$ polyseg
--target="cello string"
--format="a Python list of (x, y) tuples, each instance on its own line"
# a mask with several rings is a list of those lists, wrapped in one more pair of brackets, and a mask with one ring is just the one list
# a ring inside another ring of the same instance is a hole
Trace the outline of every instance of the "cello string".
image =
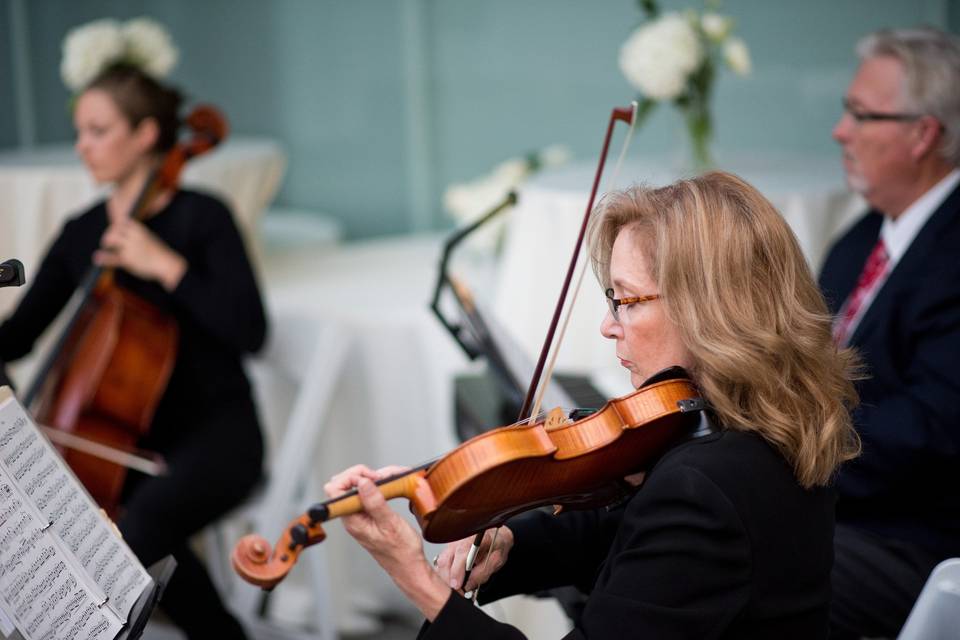
[[(582, 283), (589, 261), (585, 254), (581, 254), (582, 262), (579, 274), (562, 322), (557, 339), (554, 343), (549, 363), (538, 391), (529, 421), (531, 425), (540, 412), (542, 400), (553, 374), (558, 356)], [(632, 101), (631, 106), (631, 121), (609, 183), (608, 192), (615, 189), (623, 163), (635, 129), (638, 106), (637, 101)]]

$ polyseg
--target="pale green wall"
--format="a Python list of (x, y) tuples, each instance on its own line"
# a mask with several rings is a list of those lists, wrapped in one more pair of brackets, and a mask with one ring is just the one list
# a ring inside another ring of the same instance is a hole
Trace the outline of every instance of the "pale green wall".
[[(9, 17), (9, 13), (5, 5), (0, 3), (0, 30), (0, 148), (16, 144), (17, 136), (11, 79), (13, 71)], [(0, 260), (6, 259), (0, 256)]]
[[(289, 154), (289, 171), (278, 200), (284, 205), (318, 210), (340, 217), (352, 238), (444, 225), (438, 197), (446, 183), (474, 177), (506, 157), (555, 142), (568, 144), (581, 159), (595, 157), (610, 106), (628, 103), (632, 93), (616, 67), (617, 50), (640, 16), (633, 0), (38, 0), (26, 1), (38, 139), (42, 142), (67, 140), (72, 136), (65, 106), (68, 97), (58, 78), (60, 43), (69, 27), (103, 15), (125, 18), (149, 13), (168, 26), (182, 52), (181, 62), (172, 79), (195, 98), (222, 105), (238, 133), (268, 135), (281, 139)], [(828, 131), (839, 113), (839, 98), (856, 63), (851, 49), (858, 36), (877, 27), (926, 23), (957, 28), (960, 12), (951, 0), (727, 0), (723, 9), (736, 18), (753, 54), (755, 74), (745, 81), (726, 73), (719, 80), (715, 109), (718, 153), (748, 150), (833, 151)], [(667, 155), (680, 130), (670, 112), (652, 117), (635, 142), (637, 148)], [(1, 51), (0, 145), (13, 143), (16, 129), (9, 126), (9, 53)], [(0, 0), (0, 36), (9, 35), (8, 0)], [(699, 6), (678, 0), (663, 3), (669, 7)]]

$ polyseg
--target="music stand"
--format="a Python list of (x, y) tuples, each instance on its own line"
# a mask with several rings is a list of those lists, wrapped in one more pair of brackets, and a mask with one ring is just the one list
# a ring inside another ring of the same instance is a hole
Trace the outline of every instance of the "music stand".
[[(521, 406), (525, 393), (524, 381), (531, 379), (535, 365), (525, 354), (523, 349), (492, 317), (484, 316), (478, 304), (466, 288), (449, 275), (448, 268), (454, 249), (468, 236), (517, 201), (516, 193), (511, 191), (499, 203), (466, 227), (457, 230), (445, 241), (438, 269), (438, 276), (430, 306), (434, 314), (470, 359), (484, 358), (498, 390), (504, 405), (512, 410), (512, 415), (503, 417), (508, 423), (516, 419), (516, 411)], [(543, 399), (546, 405), (573, 408), (575, 404), (566, 391), (557, 384), (549, 382)], [(441, 296), (446, 289), (450, 292), (460, 311), (460, 321), (455, 321), (447, 318), (441, 309)], [(480, 397), (491, 395), (485, 381), (466, 381)], [(488, 424), (498, 424), (499, 419)]]

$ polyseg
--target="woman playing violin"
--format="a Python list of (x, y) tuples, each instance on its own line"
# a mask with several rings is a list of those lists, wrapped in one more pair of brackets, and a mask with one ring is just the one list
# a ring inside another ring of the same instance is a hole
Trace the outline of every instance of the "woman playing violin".
[(127, 217), (153, 166), (177, 142), (181, 96), (132, 65), (115, 65), (102, 72), (77, 97), (73, 114), (77, 135), (75, 149), (96, 181), (114, 185), (109, 197), (67, 222), (49, 250), (17, 310), (0, 327), (0, 361), (9, 362), (25, 355), (67, 302), (92, 263), (117, 268), (116, 282), (173, 316), (180, 331), (175, 365), (147, 436), (138, 447), (163, 454), (168, 467), (166, 475), (153, 478), (130, 472), (124, 485), (117, 523), (127, 543), (146, 567), (172, 553), (179, 564), (160, 604), (190, 638), (244, 638), (243, 630), (222, 604), (205, 569), (186, 544), (189, 537), (241, 502), (261, 476), (262, 439), (250, 387), (241, 365), (241, 355), (257, 350), (265, 340), (266, 323), (260, 293), (238, 229), (224, 204), (212, 196), (183, 189), (164, 191), (151, 202), (143, 223)]
[(353, 467), (333, 477), (324, 488), (331, 497), (356, 487), (365, 512), (344, 518), (345, 529), (365, 547), (427, 619), (421, 638), (521, 638), (519, 630), (493, 620), (456, 592), (478, 588), (480, 602), (572, 584), (589, 596), (572, 638), (826, 638), (835, 500), (830, 481), (840, 462), (855, 456), (858, 446), (847, 411), (854, 401), (852, 356), (833, 347), (827, 310), (791, 231), (770, 203), (750, 185), (729, 174), (716, 172), (658, 189), (634, 188), (605, 197), (591, 227), (591, 260), (610, 304), (600, 332), (615, 343), (616, 355), (635, 387), (666, 366), (684, 366), (709, 405), (698, 428), (647, 468), (633, 496), (616, 508), (564, 512), (556, 516), (536, 510), (513, 518), (495, 532), (488, 531), (467, 585), (462, 584), (469, 539), (449, 544), (432, 564), (425, 558), (419, 534), (388, 507), (372, 482), (396, 470)]

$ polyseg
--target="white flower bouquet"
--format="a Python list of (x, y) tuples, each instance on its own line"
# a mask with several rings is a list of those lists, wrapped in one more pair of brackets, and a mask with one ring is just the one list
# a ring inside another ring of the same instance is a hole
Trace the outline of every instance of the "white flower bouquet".
[[(502, 202), (509, 192), (516, 189), (525, 181), (541, 169), (566, 163), (571, 157), (571, 152), (567, 147), (560, 145), (552, 145), (540, 150), (529, 153), (522, 157), (510, 158), (500, 163), (488, 174), (471, 181), (448, 186), (443, 196), (443, 207), (458, 224), (465, 225), (471, 223)], [(498, 221), (491, 222), (486, 228), (477, 232), (471, 240), (473, 247), (484, 250), (496, 250), (499, 246), (503, 230), (502, 218)]]
[(99, 19), (72, 29), (67, 33), (62, 46), (61, 76), (66, 86), (74, 92), (80, 91), (100, 73), (113, 64), (124, 63), (136, 66), (157, 79), (164, 78), (174, 67), (178, 58), (178, 51), (166, 29), (154, 20), (141, 16), (123, 23), (113, 19)]
[(628, 82), (640, 92), (638, 116), (641, 123), (659, 102), (670, 102), (683, 113), (692, 144), (693, 160), (699, 169), (711, 164), (709, 146), (713, 131), (709, 104), (719, 58), (738, 75), (747, 76), (751, 70), (749, 50), (742, 39), (732, 35), (734, 24), (733, 19), (715, 12), (720, 0), (707, 0), (707, 10), (701, 14), (694, 10), (661, 13), (655, 0), (638, 0), (645, 20), (622, 45), (619, 57), (620, 68)]

